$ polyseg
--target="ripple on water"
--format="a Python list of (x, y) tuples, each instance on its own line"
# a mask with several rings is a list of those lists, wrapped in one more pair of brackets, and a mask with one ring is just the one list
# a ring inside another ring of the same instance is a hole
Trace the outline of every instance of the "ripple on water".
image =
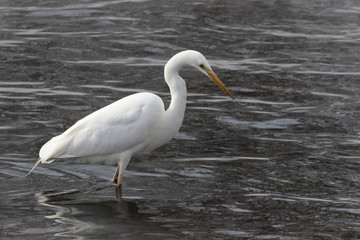
[(294, 71), (294, 73), (310, 75), (325, 75), (342, 76), (360, 76), (360, 72), (355, 72), (351, 71), (347, 72), (333, 71), (323, 71), (309, 70), (306, 70), (302, 71)]
[(271, 160), (269, 159), (271, 158), (261, 157), (240, 156), (232, 157), (206, 157), (188, 158), (183, 158), (169, 159), (169, 161), (182, 162), (197, 162), (195, 161), (203, 162), (207, 162), (205, 161), (212, 162), (228, 162), (246, 160), (265, 161)]
[(233, 204), (223, 204), (221, 205), (229, 209), (230, 211), (240, 213), (252, 213), (253, 211), (251, 210), (240, 208)]
[(293, 107), (282, 110), (282, 111), (286, 112), (301, 113), (308, 112), (309, 110), (317, 108), (317, 107), (312, 106), (308, 106), (306, 107)]
[(285, 118), (281, 118), (272, 120), (264, 121), (255, 121), (249, 122), (251, 121), (242, 121), (232, 117), (228, 116), (221, 116), (216, 118), (218, 121), (242, 128), (250, 126), (251, 127), (259, 129), (285, 129), (289, 127), (290, 126), (299, 124), (299, 122), (295, 119)]
[(290, 102), (281, 102), (267, 101), (256, 99), (241, 99), (237, 100), (237, 101), (245, 103), (261, 104), (268, 105), (294, 105), (294, 103)]
[(215, 230), (215, 232), (221, 234), (221, 235), (225, 235), (233, 237), (245, 237), (247, 238), (253, 236), (253, 234), (243, 231), (237, 230), (239, 229), (234, 230), (224, 229), (217, 229), (219, 230)]
[(356, 214), (356, 215), (360, 215), (360, 208), (355, 208), (357, 209), (351, 208), (330, 208), (330, 210), (337, 211), (345, 213)]
[(149, 91), (144, 89), (134, 88), (126, 88), (116, 87), (108, 85), (90, 85), (86, 84), (88, 85), (80, 85), (79, 87), (85, 88), (96, 89), (105, 89), (118, 92), (134, 93), (143, 92), (150, 92), (155, 94), (164, 95), (165, 95), (165, 93), (153, 91)]
[(79, 9), (55, 10), (45, 9), (47, 10), (38, 11), (34, 11), (27, 14), (28, 17), (57, 17), (59, 16), (64, 17), (72, 17), (87, 16), (96, 13), (100, 13), (103, 11), (92, 9)]
[(112, 58), (101, 60), (86, 60), (68, 61), (64, 61), (64, 63), (77, 64), (83, 65), (84, 64), (89, 64), (93, 65), (94, 64), (112, 65), (116, 65), (137, 66), (163, 66), (166, 64), (166, 60), (153, 58), (137, 57), (122, 57), (120, 58)]
[(278, 194), (270, 193), (249, 193), (251, 194), (246, 194), (243, 196), (250, 197), (268, 197), (268, 198), (280, 200), (281, 199), (285, 201), (297, 201), (318, 202), (325, 203), (340, 204), (352, 204), (357, 203), (355, 204), (360, 204), (360, 203), (359, 199), (345, 198), (330, 199), (314, 197), (303, 196), (287, 195)]
[(192, 141), (197, 140), (199, 139), (187, 133), (182, 132), (178, 132), (174, 138), (177, 139), (186, 140), (190, 141), (188, 140)]
[(25, 43), (25, 41), (21, 40), (0, 40), (0, 47), (15, 47), (20, 45), (21, 44)]

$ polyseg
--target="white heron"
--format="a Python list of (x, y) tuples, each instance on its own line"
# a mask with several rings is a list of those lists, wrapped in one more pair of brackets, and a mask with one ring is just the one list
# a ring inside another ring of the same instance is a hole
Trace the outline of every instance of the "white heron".
[(229, 96), (234, 100), (234, 98), (230, 92), (212, 70), (206, 58), (199, 52), (192, 50), (186, 50), (175, 55), (165, 64), (164, 73), (165, 80), (169, 87), (171, 95), (171, 103), (166, 111), (163, 102), (159, 96), (148, 92), (138, 93), (125, 97), (92, 113), (78, 121), (62, 134), (54, 137), (44, 144), (41, 148), (39, 153), (39, 157), (34, 166), (27, 175), (31, 173), (39, 163), (50, 163), (56, 159), (69, 159), (80, 158), (89, 162), (117, 165), (113, 180), (118, 186), (121, 186), (124, 172), (132, 156), (137, 153), (151, 151), (170, 141), (174, 137), (181, 127), (185, 111), (186, 105), (187, 90), (185, 81), (179, 75), (179, 71), (185, 67), (193, 67), (209, 77)]

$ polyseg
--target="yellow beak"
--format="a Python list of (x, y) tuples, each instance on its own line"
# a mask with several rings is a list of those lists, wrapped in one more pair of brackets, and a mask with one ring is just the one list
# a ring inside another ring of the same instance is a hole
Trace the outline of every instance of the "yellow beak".
[(211, 79), (225, 92), (228, 96), (234, 100), (235, 100), (235, 99), (230, 92), (226, 87), (224, 84), (211, 69), (205, 67), (203, 68)]

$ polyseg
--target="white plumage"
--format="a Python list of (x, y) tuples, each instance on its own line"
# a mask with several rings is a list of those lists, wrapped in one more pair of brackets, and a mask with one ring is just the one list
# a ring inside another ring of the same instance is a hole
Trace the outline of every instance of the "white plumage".
[(39, 153), (39, 158), (32, 169), (28, 174), (30, 174), (40, 162), (45, 163), (49, 163), (56, 159), (67, 159), (80, 158), (85, 161), (103, 163), (105, 164), (118, 165), (113, 179), (120, 187), (123, 175), (132, 155), (141, 152), (149, 152), (171, 140), (179, 130), (183, 120), (186, 104), (186, 86), (185, 82), (178, 74), (180, 69), (187, 66), (196, 68), (211, 78), (223, 90), (233, 99), (234, 99), (229, 91), (213, 72), (208, 62), (201, 53), (191, 50), (187, 50), (177, 54), (169, 60), (165, 67), (164, 74), (165, 80), (169, 86), (171, 94), (171, 102), (169, 107), (165, 112), (165, 107), (163, 102), (159, 96), (148, 92), (134, 94), (121, 99), (90, 114), (77, 122), (71, 127), (59, 136), (54, 137), (42, 146)]

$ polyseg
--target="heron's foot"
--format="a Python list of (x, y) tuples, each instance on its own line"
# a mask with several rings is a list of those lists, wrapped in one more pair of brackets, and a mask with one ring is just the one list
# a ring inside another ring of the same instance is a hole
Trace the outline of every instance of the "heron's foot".
[(120, 174), (118, 177), (114, 182), (115, 182), (117, 187), (120, 188), (121, 188), (122, 182), (122, 177)]
[(112, 181), (117, 184), (117, 178), (113, 178)]
[(118, 165), (114, 175), (112, 179), (113, 182), (115, 182), (118, 188), (121, 188), (122, 181), (123, 177), (123, 175), (124, 174), (120, 173), (120, 169), (119, 165)]
[(118, 178), (114, 179), (111, 180), (117, 185), (115, 186), (121, 188), (122, 182), (121, 184), (121, 180), (119, 184), (118, 182)]

